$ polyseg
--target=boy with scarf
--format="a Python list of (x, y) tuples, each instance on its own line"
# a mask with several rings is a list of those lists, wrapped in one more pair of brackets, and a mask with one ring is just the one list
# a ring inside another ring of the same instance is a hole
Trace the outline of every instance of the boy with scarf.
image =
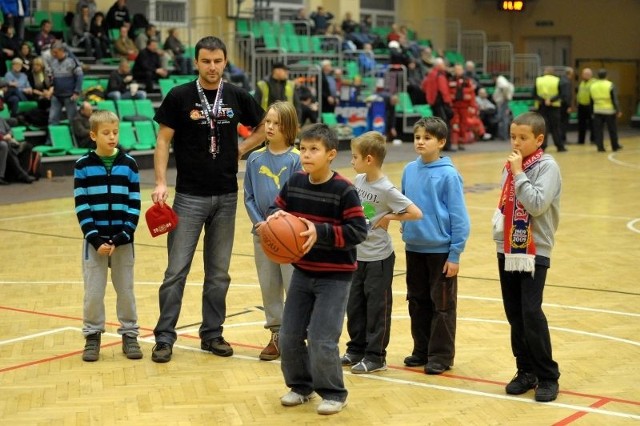
[(502, 193), (493, 221), (493, 237), (497, 245), (499, 271), (504, 308), (511, 328), (511, 344), (513, 353), (516, 358), (517, 374), (506, 387), (506, 394), (520, 395), (535, 387), (535, 400), (541, 402), (555, 401), (559, 390), (558, 379), (560, 375), (558, 365), (553, 359), (548, 324), (541, 307), (547, 270), (550, 266), (550, 257), (559, 220), (559, 205), (561, 189), (561, 177), (559, 167), (551, 155), (545, 154), (541, 148), (546, 133), (544, 117), (537, 113), (525, 113), (516, 117), (510, 127), (512, 151), (508, 158), (504, 169)]

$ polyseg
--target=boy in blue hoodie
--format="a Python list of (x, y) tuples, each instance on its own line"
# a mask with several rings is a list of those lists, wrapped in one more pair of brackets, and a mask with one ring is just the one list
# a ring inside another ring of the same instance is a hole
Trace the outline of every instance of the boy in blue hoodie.
[(414, 145), (419, 157), (404, 168), (402, 179), (402, 192), (424, 213), (421, 220), (402, 223), (403, 240), (405, 244), (407, 273), (407, 297), (411, 322), (411, 331), (414, 342), (412, 354), (404, 359), (404, 364), (411, 367), (425, 365), (425, 374), (440, 374), (450, 369), (454, 362), (457, 307), (457, 278), (460, 256), (464, 249), (470, 230), (470, 222), (464, 199), (462, 179), (449, 157), (441, 157), (440, 152), (445, 146), (448, 130), (446, 123), (436, 116), (418, 120), (414, 126)]

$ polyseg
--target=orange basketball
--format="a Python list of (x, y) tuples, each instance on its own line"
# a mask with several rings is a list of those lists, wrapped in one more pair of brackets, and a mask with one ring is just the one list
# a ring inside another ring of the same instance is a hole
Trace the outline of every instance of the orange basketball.
[(264, 252), (271, 261), (281, 264), (292, 263), (297, 261), (304, 255), (302, 247), (307, 237), (301, 237), (300, 233), (307, 230), (307, 225), (297, 217), (290, 214), (283, 216), (279, 216), (268, 221), (261, 227), (261, 245)]

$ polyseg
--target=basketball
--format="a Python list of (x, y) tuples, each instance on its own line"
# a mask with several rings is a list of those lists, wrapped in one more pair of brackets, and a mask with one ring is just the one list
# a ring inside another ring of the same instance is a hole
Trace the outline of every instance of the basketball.
[(266, 222), (261, 228), (261, 245), (264, 252), (271, 261), (281, 264), (293, 263), (297, 261), (304, 255), (302, 247), (307, 237), (301, 237), (300, 233), (307, 230), (306, 224), (296, 216), (288, 214), (276, 217)]

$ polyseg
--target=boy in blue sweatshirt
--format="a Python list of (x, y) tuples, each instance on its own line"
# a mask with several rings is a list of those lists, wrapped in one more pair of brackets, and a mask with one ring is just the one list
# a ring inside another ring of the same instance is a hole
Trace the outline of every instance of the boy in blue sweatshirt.
[(137, 339), (139, 329), (134, 292), (134, 255), (133, 240), (140, 213), (140, 190), (138, 166), (133, 158), (118, 148), (119, 118), (111, 111), (95, 111), (90, 118), (90, 135), (96, 144), (96, 149), (78, 159), (74, 169), (74, 188), (75, 210), (84, 238), (82, 257), (82, 266), (84, 282), (83, 331), (86, 341), (82, 359), (88, 362), (98, 361), (99, 357), (101, 335), (105, 330), (105, 312), (104, 299), (108, 273), (111, 268), (111, 277), (117, 296), (116, 312), (121, 325), (117, 332), (122, 335), (122, 350), (128, 359), (139, 359), (143, 357)]
[(404, 359), (405, 366), (425, 366), (425, 374), (441, 374), (452, 366), (454, 361), (457, 306), (457, 278), (460, 256), (464, 249), (470, 230), (470, 222), (464, 199), (462, 179), (449, 157), (441, 157), (440, 152), (445, 146), (448, 130), (446, 123), (436, 116), (418, 120), (414, 126), (414, 145), (419, 157), (404, 168), (402, 179), (402, 192), (424, 213), (421, 220), (402, 223), (403, 240), (405, 244), (407, 273), (407, 297), (411, 322), (411, 331), (414, 342), (412, 354)]

